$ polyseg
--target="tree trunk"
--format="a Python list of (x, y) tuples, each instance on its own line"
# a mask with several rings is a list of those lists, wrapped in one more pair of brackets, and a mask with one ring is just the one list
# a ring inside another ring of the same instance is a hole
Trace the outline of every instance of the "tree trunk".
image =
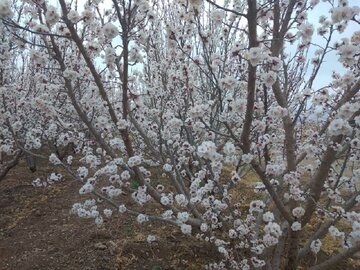
[(17, 165), (20, 159), (21, 155), (21, 151), (19, 151), (13, 158), (13, 159), (7, 162), (2, 162), (4, 163), (0, 164), (0, 181), (4, 179), (7, 174), (11, 169)]
[(298, 233), (293, 231), (290, 228), (289, 230), (289, 234), (288, 241), (289, 245), (287, 257), (287, 263), (285, 267), (286, 270), (296, 270), (297, 268), (298, 261), (297, 258), (299, 242)]

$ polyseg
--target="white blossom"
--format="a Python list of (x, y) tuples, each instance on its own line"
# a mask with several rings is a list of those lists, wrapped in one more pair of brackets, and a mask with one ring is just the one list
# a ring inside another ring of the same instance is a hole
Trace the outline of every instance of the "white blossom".
[(177, 218), (179, 222), (184, 223), (188, 221), (189, 217), (189, 213), (187, 212), (180, 212), (177, 214)]
[(243, 154), (241, 157), (242, 161), (246, 164), (250, 164), (253, 159), (253, 155), (251, 154)]
[(147, 242), (150, 244), (155, 241), (156, 241), (156, 236), (152, 235), (148, 235), (147, 238)]
[(333, 136), (344, 135), (350, 135), (352, 130), (352, 129), (348, 122), (342, 119), (338, 118), (331, 122), (328, 128), (328, 131), (329, 135)]
[(317, 240), (312, 241), (310, 247), (311, 251), (316, 254), (320, 251), (322, 243), (321, 242), (319, 239), (315, 239)]
[(105, 216), (108, 218), (110, 218), (112, 215), (112, 210), (110, 209), (104, 209), (104, 211), (103, 211)]
[(80, 21), (81, 17), (78, 13), (78, 12), (74, 10), (70, 10), (67, 16), (68, 16), (68, 19), (73, 23), (78, 23), (76, 22)]
[(270, 222), (274, 221), (274, 215), (273, 213), (268, 211), (269, 212), (264, 213), (263, 216), (263, 220), (266, 222)]
[(52, 164), (57, 165), (61, 164), (61, 163), (60, 159), (55, 155), (57, 154), (52, 153), (49, 158), (49, 160)]
[(130, 157), (128, 161), (128, 163), (129, 167), (133, 167), (138, 166), (142, 163), (142, 158), (139, 156), (132, 156), (134, 157)]
[(97, 216), (95, 220), (95, 224), (99, 226), (101, 226), (103, 223), (103, 218), (101, 216)]
[(56, 7), (49, 5), (48, 7), (47, 5), (47, 10), (45, 14), (46, 21), (51, 25), (53, 25), (59, 21), (60, 17), (57, 11)]
[(80, 187), (79, 194), (83, 195), (84, 194), (90, 193), (94, 190), (94, 186), (92, 184), (88, 183), (84, 184), (81, 188)]
[(211, 17), (214, 21), (219, 22), (220, 22), (224, 19), (225, 15), (225, 12), (223, 10), (218, 9), (214, 10), (211, 14)]
[(116, 26), (110, 22), (108, 23), (106, 23), (103, 27), (103, 32), (105, 36), (106, 37), (111, 40), (111, 39), (115, 38), (118, 34), (118, 30)]
[(261, 63), (265, 58), (264, 52), (262, 48), (258, 47), (251, 47), (249, 51), (248, 57), (251, 64), (251, 65), (255, 66)]
[(126, 210), (125, 204), (124, 206), (123, 204), (119, 206), (119, 212), (121, 213), (125, 213), (127, 209)]
[(297, 207), (293, 209), (292, 212), (293, 216), (297, 218), (301, 218), (305, 213), (305, 209), (301, 207)]
[(296, 221), (297, 222), (292, 223), (291, 227), (292, 231), (300, 231), (302, 226), (301, 227), (301, 223)]
[(181, 228), (181, 232), (186, 235), (191, 234), (192, 228), (192, 226), (187, 224), (183, 224), (179, 227)]
[(264, 73), (261, 75), (261, 78), (263, 82), (267, 87), (271, 87), (276, 81), (277, 77), (276, 73), (272, 71), (268, 71), (270, 72)]
[(148, 216), (143, 214), (139, 214), (137, 217), (137, 222), (141, 224), (142, 223), (147, 222), (149, 220)]

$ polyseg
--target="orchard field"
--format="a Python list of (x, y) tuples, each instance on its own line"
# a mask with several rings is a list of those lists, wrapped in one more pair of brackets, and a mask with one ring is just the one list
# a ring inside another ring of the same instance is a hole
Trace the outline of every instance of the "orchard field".
[(360, 2), (356, 0), (0, 0), (0, 269), (132, 269), (283, 270), (360, 269)]

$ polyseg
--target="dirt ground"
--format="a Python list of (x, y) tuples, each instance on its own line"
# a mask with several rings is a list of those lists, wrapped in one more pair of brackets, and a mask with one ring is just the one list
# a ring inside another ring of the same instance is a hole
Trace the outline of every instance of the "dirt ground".
[[(140, 269), (154, 270), (177, 269), (202, 269), (201, 265), (214, 261), (217, 255), (212, 249), (183, 235), (177, 229), (173, 230), (161, 223), (149, 224), (140, 227), (134, 219), (114, 213), (110, 222), (105, 222), (102, 227), (97, 227), (92, 219), (81, 219), (68, 213), (74, 202), (79, 202), (79, 184), (70, 179), (66, 179), (47, 188), (34, 188), (31, 184), (34, 179), (47, 176), (46, 169), (39, 169), (36, 173), (32, 173), (25, 167), (20, 165), (12, 171), (0, 184), (0, 270), (53, 270), (57, 269), (68, 270), (76, 269), (89, 270)], [(149, 234), (157, 235), (157, 241), (150, 245), (146, 240)], [(161, 236), (157, 233), (161, 231)]]
[[(46, 167), (40, 168), (33, 174), (22, 164), (12, 170), (0, 184), (0, 270), (70, 270), (74, 269), (91, 270), (141, 269), (154, 270), (177, 269), (203, 269), (203, 266), (218, 259), (218, 255), (212, 248), (189, 237), (184, 236), (176, 228), (172, 229), (160, 223), (147, 224), (141, 226), (132, 218), (114, 213), (113, 217), (101, 227), (97, 227), (91, 219), (82, 219), (68, 214), (74, 202), (80, 202), (78, 192), (80, 184), (68, 178), (47, 188), (35, 188), (31, 185), (32, 181), (38, 177), (46, 178), (51, 169)], [(359, 269), (349, 261), (343, 263), (335, 269)], [(146, 238), (150, 234), (157, 235), (157, 241), (151, 245), (147, 243)]]

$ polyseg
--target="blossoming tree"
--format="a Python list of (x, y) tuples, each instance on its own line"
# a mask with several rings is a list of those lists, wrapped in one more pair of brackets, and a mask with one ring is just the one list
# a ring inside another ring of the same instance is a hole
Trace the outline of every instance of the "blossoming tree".
[[(212, 242), (224, 259), (208, 265), (208, 269), (248, 269), (264, 267), (268, 269), (295, 269), (308, 254), (318, 254), (325, 236), (329, 235), (340, 243), (335, 255), (323, 261), (317, 260), (310, 269), (324, 269), (356, 254), (360, 249), (359, 179), (360, 175), (359, 105), (360, 31), (341, 36), (348, 27), (359, 26), (359, 7), (351, 6), (347, 0), (329, 0), (319, 4), (326, 9), (316, 26), (308, 18), (320, 1), (278, 0), (236, 0), (232, 1), (170, 0), (147, 1), (139, 0), (88, 1), (83, 5), (78, 1), (57, 0), (57, 9), (54, 2), (39, 0), (23, 1), (24, 17), (20, 20), (15, 19), (10, 1), (0, 0), (0, 15), (4, 28), (14, 40), (23, 40), (26, 52), (38, 68), (33, 72), (44, 75), (47, 90), (42, 89), (39, 111), (48, 119), (41, 128), (46, 136), (37, 141), (52, 140), (60, 147), (73, 143), (77, 154), (62, 160), (55, 154), (50, 155), (49, 161), (65, 168), (73, 178), (82, 183), (79, 193), (101, 198), (108, 206), (98, 205), (93, 198), (73, 205), (72, 212), (80, 217), (94, 218), (96, 224), (101, 225), (104, 218), (110, 219), (114, 208), (119, 214), (135, 216), (139, 223), (154, 221), (179, 227), (183, 234), (192, 234), (197, 240)], [(335, 53), (340, 69), (334, 71), (329, 82), (318, 80), (326, 62)], [(250, 190), (242, 184), (250, 174), (259, 180), (251, 186), (253, 200), (238, 200)], [(128, 196), (139, 205), (131, 209), (124, 196)], [(79, 168), (71, 165), (74, 158), (83, 163)], [(312, 41), (316, 29), (318, 39)], [(51, 72), (44, 72), (50, 64)]]
[[(0, 140), (0, 180), (4, 178), (8, 171), (16, 165), (26, 149), (35, 148), (40, 147), (39, 139), (37, 135), (32, 135), (31, 133), (39, 133), (39, 128), (36, 132), (36, 123), (40, 124), (41, 115), (34, 113), (34, 99), (40, 91), (38, 86), (32, 77), (35, 73), (34, 69), (27, 67), (28, 56), (22, 49), (18, 49), (24, 45), (21, 40), (11, 38), (3, 23), (0, 28), (1, 42), (0, 82), (1, 110), (1, 116), (0, 121), (1, 125)], [(9, 15), (10, 11), (2, 10), (3, 15)], [(25, 114), (31, 114), (36, 114), (30, 119)], [(19, 22), (21, 11), (17, 15), (17, 21)], [(37, 87), (37, 93), (34, 92)]]

